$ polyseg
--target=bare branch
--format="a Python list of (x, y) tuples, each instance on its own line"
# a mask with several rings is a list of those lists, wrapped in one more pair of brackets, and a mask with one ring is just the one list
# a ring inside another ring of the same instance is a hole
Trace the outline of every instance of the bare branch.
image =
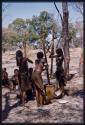
[(79, 12), (83, 15), (83, 11), (81, 7), (77, 4), (76, 3), (76, 7)]
[(82, 16), (83, 14), (83, 2), (74, 2), (76, 3), (72, 3), (72, 6), (76, 11), (81, 13)]
[(4, 5), (3, 3), (2, 8), (2, 12), (4, 12), (7, 8), (9, 5), (10, 4)]
[(63, 19), (61, 14), (55, 2), (54, 3), (55, 7), (60, 16), (62, 23), (63, 25)]

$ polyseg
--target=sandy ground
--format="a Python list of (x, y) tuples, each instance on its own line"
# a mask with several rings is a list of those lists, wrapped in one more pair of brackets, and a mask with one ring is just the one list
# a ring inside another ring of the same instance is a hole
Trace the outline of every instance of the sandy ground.
[[(41, 107), (37, 107), (36, 102), (36, 100), (33, 100), (26, 103), (25, 107), (19, 105), (18, 101), (19, 100), (15, 98), (16, 96), (16, 92), (10, 93), (8, 88), (2, 88), (2, 122), (5, 123), (83, 123), (83, 98), (84, 94), (83, 89), (83, 77), (79, 77), (78, 70), (79, 72), (79, 59), (82, 51), (81, 48), (73, 48), (75, 49), (70, 49), (70, 55), (71, 59), (70, 64), (70, 73), (76, 73), (72, 80), (68, 81), (66, 86), (64, 90), (68, 91), (68, 96), (66, 95), (61, 99), (55, 99), (51, 100), (52, 103)], [(13, 74), (13, 70), (18, 67), (16, 67), (15, 54), (15, 52), (6, 52), (6, 53), (2, 55), (2, 67), (6, 67), (10, 78)], [(36, 57), (37, 56), (35, 56), (38, 50), (33, 51), (32, 49), (29, 53), (28, 57), (33, 60), (34, 63)], [(55, 60), (54, 62), (54, 72), (55, 70)], [(48, 59), (49, 65), (50, 63), (50, 59)], [(35, 65), (33, 64), (34, 65), (29, 65), (30, 67)], [(45, 79), (45, 76), (43, 76), (43, 79)]]

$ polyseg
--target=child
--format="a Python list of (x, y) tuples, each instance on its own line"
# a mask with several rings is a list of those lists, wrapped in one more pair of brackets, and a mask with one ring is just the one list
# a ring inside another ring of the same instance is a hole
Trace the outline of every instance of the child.
[(14, 74), (11, 79), (11, 80), (13, 83), (13, 90), (17, 89), (16, 88), (16, 86), (19, 86), (19, 80), (18, 76), (19, 74), (19, 70), (18, 69), (14, 69)]
[(2, 85), (7, 86), (9, 85), (8, 72), (7, 74), (6, 68), (3, 68), (2, 75)]

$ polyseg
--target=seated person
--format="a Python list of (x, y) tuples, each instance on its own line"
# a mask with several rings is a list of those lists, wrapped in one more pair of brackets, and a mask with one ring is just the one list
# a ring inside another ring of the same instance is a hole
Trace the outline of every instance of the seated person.
[(19, 74), (19, 70), (18, 69), (14, 69), (14, 74), (11, 79), (11, 80), (13, 83), (13, 90), (17, 89), (16, 88), (16, 86), (19, 86), (19, 80), (18, 76)]
[(9, 85), (8, 72), (7, 74), (6, 68), (3, 68), (2, 75), (2, 85), (7, 86)]

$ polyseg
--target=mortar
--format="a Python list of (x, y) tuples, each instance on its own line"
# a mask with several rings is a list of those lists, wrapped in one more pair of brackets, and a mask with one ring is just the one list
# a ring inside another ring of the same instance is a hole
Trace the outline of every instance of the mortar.
[(47, 84), (49, 85), (44, 85), (45, 90), (47, 98), (50, 100), (54, 98), (55, 92), (55, 85), (51, 84)]

